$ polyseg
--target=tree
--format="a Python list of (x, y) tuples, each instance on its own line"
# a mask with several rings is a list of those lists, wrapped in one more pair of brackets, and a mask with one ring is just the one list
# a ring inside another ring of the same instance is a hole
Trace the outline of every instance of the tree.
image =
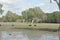
[(22, 15), (25, 20), (29, 22), (30, 20), (32, 22), (33, 19), (34, 21), (37, 17), (37, 19), (41, 19), (41, 21), (45, 21), (46, 19), (45, 20), (46, 16), (42, 10), (41, 11), (40, 7), (36, 7), (34, 8), (29, 8), (29, 9), (22, 12)]
[(8, 22), (14, 22), (20, 17), (15, 13), (13, 13), (10, 11), (9, 10), (5, 16), (3, 16), (3, 21)]
[(52, 19), (51, 13), (46, 13), (47, 17), (47, 18), (46, 22), (49, 23), (51, 23), (51, 17)]
[(60, 12), (56, 11), (57, 12), (54, 12), (56, 18), (56, 22), (59, 23), (60, 23)]
[(47, 22), (50, 23), (60, 23), (60, 12), (56, 11), (57, 12), (49, 13), (45, 14), (47, 15)]
[(4, 5), (0, 4), (0, 13), (1, 15), (3, 11), (2, 8), (2, 6)]
[[(59, 10), (60, 12), (60, 0), (59, 1), (58, 3), (58, 0), (53, 0), (57, 3)], [(51, 3), (51, 0), (50, 1)]]

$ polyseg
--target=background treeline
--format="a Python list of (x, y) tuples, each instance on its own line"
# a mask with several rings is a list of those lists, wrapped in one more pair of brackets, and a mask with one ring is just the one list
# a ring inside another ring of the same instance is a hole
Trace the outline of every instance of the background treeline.
[(26, 10), (22, 11), (22, 14), (21, 12), (22, 15), (17, 15), (17, 14), (10, 11), (7, 12), (5, 16), (0, 17), (0, 22), (28, 22), (41, 23), (60, 23), (60, 12), (56, 11), (51, 13), (45, 13), (39, 8), (41, 7), (36, 7), (34, 8), (30, 8)]

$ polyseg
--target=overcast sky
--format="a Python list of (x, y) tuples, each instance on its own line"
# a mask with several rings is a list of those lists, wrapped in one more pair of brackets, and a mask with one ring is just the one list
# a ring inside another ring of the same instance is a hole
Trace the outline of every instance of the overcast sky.
[(5, 12), (4, 13), (8, 11), (9, 10), (18, 14), (19, 14), (20, 16), (22, 11), (27, 9), (30, 8), (35, 7), (39, 7), (46, 13), (47, 12), (51, 12), (59, 10), (58, 9), (58, 8), (57, 4), (53, 1), (53, 3), (49, 3), (51, 2), (48, 0), (0, 0), (0, 4), (1, 2), (3, 4), (3, 8), (2, 8)]

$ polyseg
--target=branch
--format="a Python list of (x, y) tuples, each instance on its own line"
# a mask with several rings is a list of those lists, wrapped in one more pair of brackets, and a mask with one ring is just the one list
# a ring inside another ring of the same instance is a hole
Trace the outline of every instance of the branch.
[(53, 0), (56, 1), (57, 4), (59, 4), (57, 0)]

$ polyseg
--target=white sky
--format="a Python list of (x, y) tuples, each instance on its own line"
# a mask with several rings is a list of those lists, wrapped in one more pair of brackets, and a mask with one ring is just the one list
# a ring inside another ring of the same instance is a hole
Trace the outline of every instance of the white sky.
[(4, 10), (4, 14), (5, 13), (9, 10), (18, 14), (18, 15), (22, 15), (21, 14), (22, 11), (32, 7), (36, 7), (37, 6), (41, 8), (45, 13), (47, 12), (51, 12), (59, 10), (58, 9), (58, 8), (57, 4), (53, 1), (53, 4), (52, 2), (51, 4), (49, 0), (0, 0), (0, 4), (1, 2), (3, 4), (3, 8), (2, 9)]

